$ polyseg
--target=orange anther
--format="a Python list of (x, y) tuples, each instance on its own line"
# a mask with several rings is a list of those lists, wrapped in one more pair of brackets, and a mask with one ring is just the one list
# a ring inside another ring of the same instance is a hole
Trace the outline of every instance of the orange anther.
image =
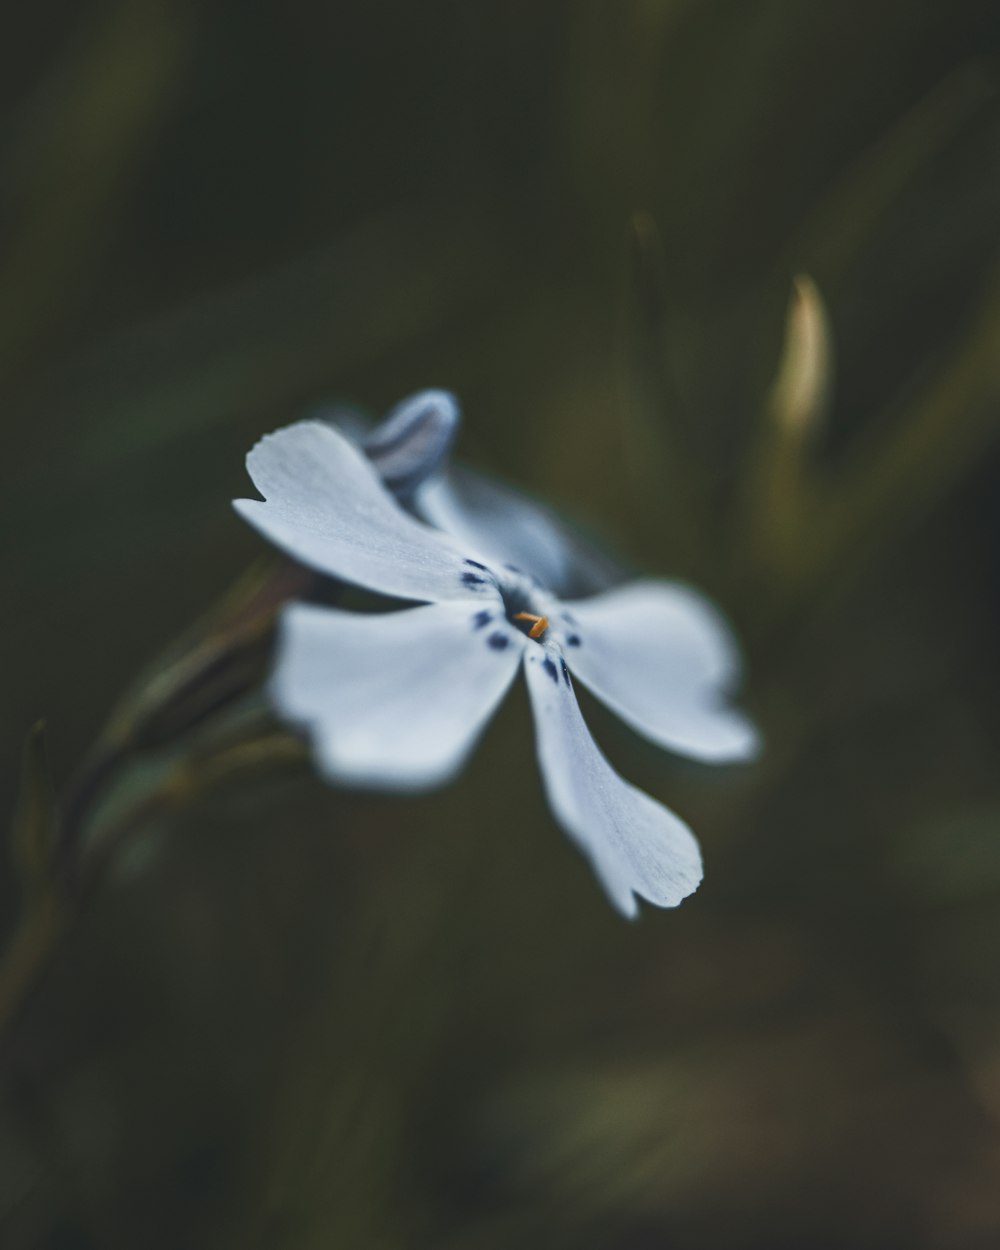
[(533, 622), (532, 626), (528, 633), (529, 637), (535, 640), (541, 638), (549, 627), (549, 619), (546, 617), (524, 612), (515, 614), (514, 619), (520, 621), (529, 621)]

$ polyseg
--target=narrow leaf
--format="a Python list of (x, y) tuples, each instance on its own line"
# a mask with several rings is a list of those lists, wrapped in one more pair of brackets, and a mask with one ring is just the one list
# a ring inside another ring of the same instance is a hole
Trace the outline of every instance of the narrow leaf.
[(44, 722), (40, 721), (29, 731), (24, 748), (19, 790), (11, 831), (11, 853), (17, 875), (26, 894), (37, 894), (45, 885), (49, 877), (56, 830), (57, 814), (47, 757)]

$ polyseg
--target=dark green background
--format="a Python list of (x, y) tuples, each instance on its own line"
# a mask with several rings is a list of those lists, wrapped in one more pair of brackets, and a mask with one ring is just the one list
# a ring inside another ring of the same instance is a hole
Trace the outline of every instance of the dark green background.
[[(0, 1114), (0, 1243), (15, 1250), (219, 1247), (642, 1250), (916, 1247), (977, 1250), (1000, 1243), (1000, 558), (1000, 9), (984, 0), (679, 0), (173, 4), (133, 0), (118, 4), (36, 4), (8, 15), (0, 58), (0, 536), (2, 559), (0, 798), (12, 810), (23, 734), (44, 713), (57, 783), (64, 783), (132, 675), (232, 583), (263, 547), (227, 505), (248, 490), (241, 459), (256, 437), (324, 401), (351, 399), (375, 414), (422, 386), (452, 387), (466, 406), (462, 455), (559, 503), (651, 572), (689, 575), (721, 599), (749, 646), (748, 702), (769, 742), (754, 768), (700, 768), (653, 752), (588, 703), (589, 723), (621, 771), (689, 818), (704, 843), (706, 884), (682, 909), (626, 924), (614, 914), (542, 802), (524, 695), (511, 698), (456, 786), (419, 800), (338, 794), (307, 775), (242, 778), (146, 830), (61, 948), (3, 1042)], [(794, 560), (756, 544), (750, 469), (767, 450), (765, 415), (793, 275), (811, 273), (827, 301), (838, 364), (833, 402), (806, 468), (810, 510), (791, 526)], [(656, 219), (663, 251), (658, 275), (629, 261), (628, 222), (638, 209)], [(18, 892), (7, 872), (0, 900), (13, 928)]]

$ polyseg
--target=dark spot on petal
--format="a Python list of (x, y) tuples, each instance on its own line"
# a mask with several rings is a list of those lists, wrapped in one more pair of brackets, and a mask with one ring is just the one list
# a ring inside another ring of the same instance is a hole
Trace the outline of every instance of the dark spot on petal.
[(486, 565), (472, 559), (466, 558), (463, 563), (485, 572), (489, 571)]
[(486, 626), (492, 620), (492, 614), (487, 610), (481, 610), (472, 617), (473, 625), (475, 629), (480, 629)]
[(543, 669), (552, 680), (558, 684), (559, 676), (558, 670), (553, 660), (547, 656), (543, 662)]
[(469, 572), (465, 572), (461, 574), (461, 580), (464, 585), (479, 585), (484, 584), (485, 580), (484, 578), (476, 574)]
[(569, 669), (564, 660), (561, 663), (561, 669), (563, 678), (567, 687), (571, 685)]
[(488, 638), (488, 644), (492, 649), (500, 651), (506, 649), (509, 644), (509, 640), (508, 636), (498, 631), (491, 634)]
[(509, 571), (515, 574), (519, 575), (523, 575), (523, 571), (519, 568), (511, 564), (505, 564), (504, 567)]
[(580, 636), (576, 634), (570, 634), (566, 639), (567, 645), (574, 647), (579, 647), (582, 643)]
[(577, 622), (571, 613), (567, 612), (563, 612), (562, 615), (563, 619), (571, 626), (576, 626)]

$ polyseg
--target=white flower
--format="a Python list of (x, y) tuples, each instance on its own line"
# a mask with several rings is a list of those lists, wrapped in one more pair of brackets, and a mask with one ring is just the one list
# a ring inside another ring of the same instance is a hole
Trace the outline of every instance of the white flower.
[(324, 416), (362, 449), (386, 486), (402, 505), (422, 519), (501, 563), (512, 563), (552, 591), (564, 596), (589, 595), (626, 579), (621, 568), (576, 531), (567, 528), (546, 507), (516, 489), (464, 465), (447, 463), (462, 419), (458, 403), (452, 392), (425, 389), (402, 400), (373, 430), (353, 409), (329, 409)]
[(722, 701), (738, 675), (738, 658), (723, 619), (694, 591), (666, 581), (642, 580), (578, 601), (561, 602), (527, 573), (499, 561), (495, 556), (428, 527), (404, 511), (389, 494), (372, 463), (345, 437), (323, 421), (304, 421), (264, 437), (248, 455), (247, 470), (265, 501), (235, 500), (237, 512), (290, 555), (324, 574), (424, 606), (368, 615), (298, 602), (284, 610), (271, 693), (278, 712), (309, 735), (320, 771), (334, 782), (408, 791), (440, 785), (458, 772), (519, 669), (523, 669), (533, 709), (539, 762), (548, 799), (561, 825), (586, 854), (614, 905), (628, 917), (637, 914), (636, 894), (661, 907), (675, 906), (696, 888), (703, 874), (697, 841), (680, 818), (618, 776), (597, 747), (583, 722), (570, 675), (575, 675), (631, 726), (661, 746), (707, 761), (747, 759), (757, 750), (757, 735), (749, 721)]

